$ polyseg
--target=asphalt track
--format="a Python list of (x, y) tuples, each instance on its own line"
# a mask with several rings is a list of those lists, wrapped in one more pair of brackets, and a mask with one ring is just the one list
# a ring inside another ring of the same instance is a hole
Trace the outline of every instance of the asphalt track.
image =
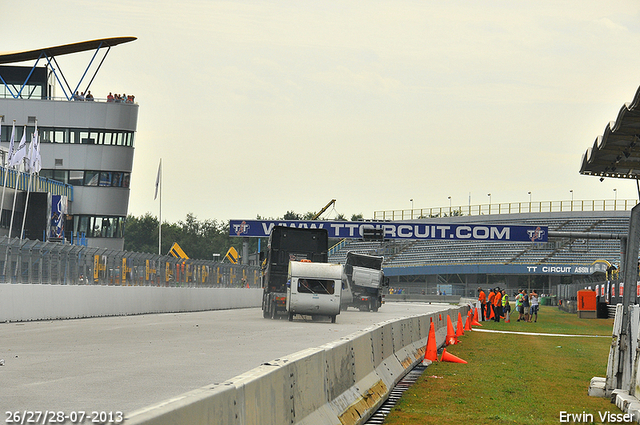
[(297, 319), (293, 321), (264, 319), (258, 308), (187, 313), (162, 314), (0, 324), (0, 357), (5, 363), (0, 368), (0, 411), (5, 422), (9, 411), (109, 411), (131, 412), (203, 386), (224, 381), (272, 360), (327, 343), (386, 320), (445, 310), (447, 305), (419, 303), (387, 303), (376, 313), (350, 310), (339, 315), (335, 324)]

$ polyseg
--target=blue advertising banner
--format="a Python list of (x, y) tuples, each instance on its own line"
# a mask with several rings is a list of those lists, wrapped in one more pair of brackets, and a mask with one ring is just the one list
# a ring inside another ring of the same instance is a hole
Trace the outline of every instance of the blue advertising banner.
[(49, 238), (59, 239), (64, 237), (64, 218), (67, 211), (67, 197), (63, 195), (51, 195), (51, 212), (49, 232)]
[(299, 221), (277, 220), (230, 220), (229, 232), (230, 236), (243, 237), (268, 237), (275, 225), (300, 228), (323, 228), (327, 230), (330, 238), (352, 238), (359, 239), (363, 237), (363, 228), (383, 229), (385, 239), (426, 240), (461, 240), (515, 242), (548, 242), (548, 228), (544, 226), (525, 226), (503, 225), (473, 224), (449, 224), (443, 223), (433, 224), (426, 222), (363, 222), (341, 221)]

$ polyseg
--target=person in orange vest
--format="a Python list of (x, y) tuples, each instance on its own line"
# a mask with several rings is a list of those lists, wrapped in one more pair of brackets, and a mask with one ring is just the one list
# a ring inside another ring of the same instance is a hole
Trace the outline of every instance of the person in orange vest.
[(494, 290), (495, 294), (493, 298), (494, 314), (495, 315), (494, 319), (496, 322), (500, 322), (500, 317), (502, 313), (502, 309), (501, 294), (499, 288), (496, 287)]
[(480, 312), (481, 310), (481, 321), (485, 321), (485, 316), (486, 300), (486, 296), (485, 292), (480, 287), (477, 288), (478, 294), (478, 299), (481, 305)]
[(490, 320), (493, 312), (495, 313), (493, 307), (493, 303), (495, 295), (494, 291), (489, 290), (486, 306), (487, 304), (486, 320)]

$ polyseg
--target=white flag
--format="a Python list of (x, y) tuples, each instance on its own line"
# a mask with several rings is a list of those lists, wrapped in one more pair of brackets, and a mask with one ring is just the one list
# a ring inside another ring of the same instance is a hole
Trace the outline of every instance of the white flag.
[(15, 121), (14, 119), (13, 124), (10, 142), (7, 163), (8, 167), (9, 166), (11, 165), (12, 159), (14, 153), (15, 135)]
[(15, 167), (19, 165), (25, 157), (27, 153), (26, 138), (26, 127), (25, 125), (21, 140), (17, 149), (13, 155), (10, 163), (9, 164), (10, 167)]
[(160, 184), (161, 176), (161, 169), (162, 161), (160, 158), (160, 161), (158, 169), (157, 176), (155, 184), (155, 191), (154, 200), (157, 198)]
[(39, 136), (37, 128), (37, 122), (36, 125), (36, 129), (33, 135), (31, 146), (31, 150), (29, 158), (29, 172), (33, 174), (38, 174), (41, 169), (40, 144), (39, 146)]

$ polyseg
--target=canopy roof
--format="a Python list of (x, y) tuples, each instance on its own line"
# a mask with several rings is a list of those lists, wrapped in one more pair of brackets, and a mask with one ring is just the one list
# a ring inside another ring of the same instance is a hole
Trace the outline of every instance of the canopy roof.
[[(25, 90), (40, 60), (46, 61), (48, 69), (58, 82), (67, 100), (72, 100), (79, 89), (101, 49), (104, 53), (88, 83), (84, 92), (88, 91), (96, 75), (110, 50), (114, 46), (136, 40), (136, 37), (112, 37), (80, 42), (51, 47), (19, 52), (0, 53), (0, 65), (34, 60), (34, 64), (23, 83), (12, 81), (8, 82), (0, 74), (0, 80), (4, 85), (6, 91), (14, 98), (30, 98), (31, 94), (28, 89), (25, 95)], [(95, 50), (84, 72), (75, 86), (71, 86), (61, 70), (56, 58), (58, 56), (81, 52)], [(41, 93), (43, 99), (52, 97), (51, 90), (47, 86)], [(10, 72), (20, 67), (10, 65), (5, 67), (5, 71)]]
[(80, 52), (114, 46), (136, 40), (136, 37), (113, 37), (80, 42), (50, 47), (18, 52), (10, 52), (0, 53), (0, 64), (16, 63), (33, 60), (37, 60), (42, 57), (43, 53), (47, 56), (52, 57)]
[(592, 147), (587, 150), (583, 156), (580, 170), (580, 174), (608, 177), (640, 179), (640, 87), (636, 92), (632, 102), (625, 104), (621, 109), (615, 122), (610, 122), (604, 131), (603, 135), (597, 137)]

